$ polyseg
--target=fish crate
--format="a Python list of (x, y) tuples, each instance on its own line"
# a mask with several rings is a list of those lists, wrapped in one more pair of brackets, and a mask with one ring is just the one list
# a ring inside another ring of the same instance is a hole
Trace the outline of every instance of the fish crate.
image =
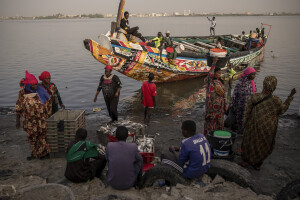
[(75, 139), (75, 135), (77, 130), (80, 128), (85, 128), (85, 111), (83, 110), (60, 110), (57, 112), (48, 119), (47, 120), (47, 139), (50, 145), (51, 150), (50, 157), (64, 157), (66, 153), (67, 148), (70, 141)]
[[(155, 148), (154, 144), (155, 136), (151, 135), (147, 135), (146, 137), (141, 136), (137, 136), (136, 138), (136, 142), (138, 142), (139, 139), (144, 139), (142, 138), (148, 139), (152, 139), (152, 144), (153, 142), (150, 152), (140, 152), (141, 157), (142, 155), (143, 161), (144, 166), (145, 164), (149, 164), (153, 161), (155, 153)], [(138, 147), (139, 146), (142, 145), (137, 143)]]
[(119, 121), (108, 126), (108, 125), (99, 126), (101, 127), (97, 130), (98, 142), (102, 145), (106, 146), (108, 142), (115, 142), (117, 141), (115, 137), (115, 132), (118, 126), (125, 126), (129, 131), (129, 135), (127, 143), (128, 142), (134, 142), (135, 140), (135, 136), (140, 136), (144, 135), (145, 131), (145, 125), (128, 120), (122, 120), (124, 121)]

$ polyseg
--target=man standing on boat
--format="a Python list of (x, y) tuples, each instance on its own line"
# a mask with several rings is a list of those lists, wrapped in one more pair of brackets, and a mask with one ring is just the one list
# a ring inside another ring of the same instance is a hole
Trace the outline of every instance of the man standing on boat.
[(215, 35), (215, 28), (216, 24), (215, 17), (211, 17), (213, 18), (211, 19), (207, 17), (207, 19), (211, 22), (210, 31), (210, 35), (216, 36)]
[(128, 35), (129, 34), (133, 34), (131, 35), (135, 36), (139, 38), (144, 42), (145, 42), (145, 40), (141, 33), (138, 32), (139, 28), (138, 26), (131, 28), (129, 26), (129, 20), (128, 22), (129, 16), (129, 12), (125, 11), (127, 12), (124, 12), (124, 16), (121, 20), (120, 27), (126, 31)]
[(106, 104), (109, 115), (111, 118), (111, 122), (108, 123), (113, 123), (114, 121), (118, 121), (118, 115), (117, 108), (119, 100), (120, 91), (121, 87), (122, 87), (121, 82), (118, 76), (111, 74), (112, 68), (111, 66), (106, 66), (105, 69), (105, 74), (101, 76), (98, 88), (95, 96), (94, 101), (95, 102), (97, 101), (97, 97), (102, 89), (104, 99)]

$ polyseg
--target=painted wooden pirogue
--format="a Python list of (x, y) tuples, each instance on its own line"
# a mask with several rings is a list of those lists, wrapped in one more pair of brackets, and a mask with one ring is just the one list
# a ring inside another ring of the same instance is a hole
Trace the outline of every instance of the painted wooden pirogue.
[[(176, 65), (170, 65), (168, 62), (166, 49), (162, 51), (162, 61), (160, 58), (160, 54), (157, 48), (130, 42), (124, 37), (120, 37), (115, 34), (110, 35), (110, 34), (99, 36), (100, 41), (98, 44), (96, 41), (89, 39), (84, 40), (84, 45), (91, 53), (95, 59), (106, 65), (111, 65), (113, 69), (131, 78), (141, 81), (147, 80), (148, 73), (151, 72), (155, 74), (155, 82), (169, 82), (187, 79), (196, 77), (206, 75), (211, 68), (207, 65), (207, 60), (206, 55), (211, 48), (215, 48), (216, 40), (221, 37), (223, 39), (226, 49), (230, 55), (230, 62), (234, 65), (242, 64), (247, 64), (261, 55), (267, 40), (268, 39), (264, 38), (264, 44), (259, 47), (244, 51), (239, 50), (247, 43), (239, 40), (233, 35), (224, 35), (212, 37), (174, 37), (172, 38), (176, 46), (177, 45), (181, 44), (185, 47), (185, 51), (177, 55)], [(147, 37), (149, 40), (151, 37)]]

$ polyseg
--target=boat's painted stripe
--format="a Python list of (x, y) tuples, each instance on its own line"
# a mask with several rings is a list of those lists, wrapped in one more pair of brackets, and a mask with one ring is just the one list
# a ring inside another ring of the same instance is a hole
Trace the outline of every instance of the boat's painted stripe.
[(152, 49), (154, 52), (155, 53), (159, 54), (159, 50), (156, 48), (152, 48)]
[(137, 65), (137, 63), (135, 62), (131, 62), (127, 68), (128, 69), (124, 70), (123, 74), (125, 74), (125, 75), (130, 71), (134, 68), (133, 67)]
[[(254, 58), (250, 58), (256, 55), (253, 54), (260, 54), (258, 53), (262, 50), (260, 49), (252, 53), (248, 54), (247, 55), (234, 58), (231, 59), (231, 62), (232, 60), (234, 64), (238, 64), (241, 63), (237, 60), (243, 59), (248, 60), (249, 57), (250, 60)], [(206, 61), (206, 58), (198, 58), (182, 57), (177, 57), (177, 59), (186, 60), (193, 60)], [(158, 53), (150, 52), (149, 51), (149, 47), (152, 50), (150, 47), (144, 46), (148, 50), (148, 54), (154, 55), (155, 56), (159, 56), (159, 54)], [(131, 50), (133, 50), (127, 47), (126, 47), (125, 43), (124, 45), (125, 47), (112, 44), (112, 47), (126, 48), (126, 49)], [(162, 55), (162, 57), (166, 57), (166, 55)], [(122, 45), (120, 41), (119, 43)], [(234, 62), (237, 61), (239, 62)]]
[(131, 49), (136, 49), (134, 48), (130, 45), (128, 43), (124, 43), (127, 47)]
[(124, 47), (112, 44), (112, 48), (113, 47), (123, 48), (129, 50), (133, 50), (127, 47)]
[(93, 52), (93, 42), (94, 41), (90, 40), (90, 50), (92, 54)]
[(154, 53), (154, 52), (151, 47), (147, 46), (145, 46), (148, 51), (148, 52), (153, 53)]
[(123, 47), (128, 48), (126, 44), (125, 44), (121, 41), (119, 41), (119, 44)]

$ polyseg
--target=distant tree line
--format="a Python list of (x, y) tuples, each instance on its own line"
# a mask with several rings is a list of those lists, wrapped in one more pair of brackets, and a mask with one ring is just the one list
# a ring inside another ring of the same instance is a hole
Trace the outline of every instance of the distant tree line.
[(57, 14), (56, 14), (49, 16), (39, 16), (34, 18), (37, 19), (63, 19), (84, 18), (104, 18), (104, 15), (102, 14), (90, 14), (74, 15), (75, 16), (64, 15), (60, 13)]

